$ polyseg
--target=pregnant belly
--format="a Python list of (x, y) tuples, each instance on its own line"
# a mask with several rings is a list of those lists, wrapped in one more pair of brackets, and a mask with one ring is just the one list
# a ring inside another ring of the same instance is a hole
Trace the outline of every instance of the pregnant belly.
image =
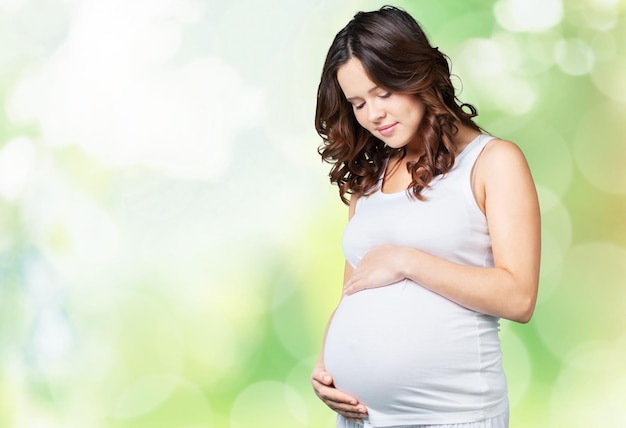
[[(479, 398), (481, 385), (476, 376), (480, 370), (477, 342), (477, 319), (480, 315), (456, 304), (405, 279), (399, 283), (375, 289), (362, 291), (343, 298), (329, 327), (325, 345), (325, 368), (333, 375), (336, 387), (354, 396), (369, 407), (382, 411), (401, 412), (403, 407), (446, 412), (447, 400), (452, 404), (473, 394)], [(476, 391), (468, 391), (468, 385), (475, 384)], [(493, 333), (497, 342), (497, 326)]]

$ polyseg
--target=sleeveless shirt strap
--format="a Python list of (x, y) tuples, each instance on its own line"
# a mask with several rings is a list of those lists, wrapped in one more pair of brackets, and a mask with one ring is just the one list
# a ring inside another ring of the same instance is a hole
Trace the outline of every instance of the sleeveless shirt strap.
[(472, 152), (467, 154), (471, 155), (470, 159), (467, 160), (467, 164), (470, 169), (470, 183), (471, 189), (474, 189), (475, 179), (477, 166), (481, 155), (488, 142), (495, 138), (494, 136), (484, 133), (479, 136), (479, 140), (477, 144), (472, 148)]

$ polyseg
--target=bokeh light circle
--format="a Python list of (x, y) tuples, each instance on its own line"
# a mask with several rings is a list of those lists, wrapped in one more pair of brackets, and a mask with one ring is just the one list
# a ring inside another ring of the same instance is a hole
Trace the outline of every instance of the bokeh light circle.
[(517, 32), (539, 32), (547, 30), (559, 24), (563, 16), (563, 6), (561, 0), (500, 0), (494, 4), (494, 13), (500, 25), (510, 31)]
[[(288, 352), (296, 358), (301, 359), (311, 354), (310, 337), (307, 333), (310, 326), (307, 318), (302, 316), (306, 310), (306, 303), (301, 293), (294, 293), (286, 300), (282, 301), (273, 307), (272, 314), (272, 322), (274, 330), (281, 343)], [(275, 302), (285, 297), (277, 297), (285, 291), (277, 291), (283, 288), (291, 288), (292, 286), (287, 286), (283, 287), (282, 283), (300, 284), (296, 277), (286, 278), (277, 277), (274, 288), (276, 297)]]
[[(130, 386), (119, 398), (115, 408), (116, 412), (111, 415), (115, 420), (115, 426), (152, 427), (156, 428), (183, 427), (195, 427), (220, 426), (214, 424), (214, 413), (202, 389), (196, 384), (181, 376), (155, 373)], [(141, 410), (141, 413), (132, 413), (137, 410)], [(122, 410), (131, 411), (123, 414)], [(138, 404), (140, 408), (135, 408)]]
[(601, 32), (594, 36), (590, 44), (597, 62), (601, 64), (603, 62), (612, 60), (615, 56), (617, 52), (617, 43), (615, 38), (613, 34), (609, 32)]
[(122, 393), (117, 402), (113, 413), (116, 418), (132, 418), (149, 412), (165, 401), (175, 388), (178, 382), (178, 377), (170, 374), (152, 374), (143, 377), (129, 385)]
[(230, 428), (248, 428), (256, 426), (264, 426), (276, 428), (302, 428), (308, 426), (309, 417), (303, 400), (299, 393), (288, 385), (275, 381), (268, 380), (255, 383), (249, 386), (239, 393), (231, 408), (230, 423)]
[(526, 78), (518, 74), (518, 70), (522, 57), (518, 43), (513, 39), (505, 37), (496, 37), (492, 39), (471, 39), (462, 44), (455, 58), (464, 82), (467, 82), (467, 88), (475, 88), (468, 92), (467, 96), (480, 102), (482, 100), (493, 104), (500, 109), (512, 115), (521, 115), (530, 112), (538, 100), (537, 92), (533, 84)]
[(10, 200), (19, 198), (34, 174), (38, 156), (36, 147), (33, 141), (29, 137), (22, 136), (11, 140), (5, 144), (0, 149), (0, 196)]
[(501, 337), (503, 357), (503, 366), (506, 374), (508, 386), (510, 406), (513, 408), (521, 401), (522, 401), (528, 390), (532, 376), (531, 369), (531, 364), (528, 350), (522, 341), (511, 329), (503, 328), (501, 333)]
[(560, 282), (563, 269), (563, 261), (571, 243), (572, 235), (571, 217), (566, 207), (558, 196), (545, 187), (537, 186), (537, 190), (540, 204), (541, 214), (541, 237), (542, 243), (540, 277), (540, 281), (538, 301), (545, 299), (550, 296)]
[(578, 167), (586, 178), (598, 188), (611, 193), (626, 194), (626, 146), (623, 135), (626, 130), (624, 118), (626, 114), (626, 105), (620, 105), (615, 103), (607, 102), (595, 107), (585, 107), (586, 113), (578, 126), (573, 146), (574, 156)]
[[(214, 285), (227, 279), (213, 271), (208, 283), (197, 272), (184, 282), (198, 285), (172, 290), (171, 299), (178, 299), (175, 313), (179, 321), (185, 355), (185, 373), (205, 386), (212, 385), (226, 377), (239, 375), (242, 366), (251, 357), (265, 337), (261, 320), (265, 310), (257, 300), (264, 291), (259, 287), (255, 290), (247, 289), (252, 281), (243, 273), (242, 278), (230, 277), (229, 287), (225, 290)], [(181, 293), (185, 296), (175, 296)]]
[(522, 45), (521, 48), (524, 53), (523, 61), (520, 65), (521, 71), (526, 75), (541, 76), (553, 66), (555, 61), (554, 54), (555, 46), (561, 38), (560, 32), (554, 30), (528, 35), (524, 38), (517, 37), (518, 42)]
[(559, 359), (565, 359), (569, 352), (581, 343), (597, 340), (614, 341), (622, 335), (626, 321), (626, 292), (623, 286), (623, 282), (626, 275), (626, 249), (611, 243), (599, 242), (591, 242), (574, 245), (566, 254), (562, 279), (559, 285), (548, 298), (538, 303), (534, 318), (539, 327), (537, 331), (544, 345)]
[(601, 31), (607, 31), (615, 27), (619, 19), (619, 0), (588, 0), (584, 6), (583, 14), (586, 25), (593, 29)]
[(488, 124), (488, 130), (500, 137), (510, 139), (520, 146), (528, 162), (536, 185), (552, 193), (558, 198), (566, 194), (569, 189), (575, 171), (573, 157), (568, 143), (563, 136), (554, 126), (539, 119), (535, 119), (533, 126), (528, 126), (524, 121), (520, 121), (515, 118), (505, 118)]
[[(564, 365), (553, 387), (550, 401), (551, 417), (554, 426), (565, 426), (574, 428), (599, 427), (619, 427), (626, 426), (626, 414), (623, 410), (626, 402), (626, 367), (626, 348), (617, 348), (611, 342), (591, 341), (581, 345), (566, 355)], [(578, 402), (581, 405), (571, 405)]]
[(626, 58), (616, 56), (610, 60), (604, 61), (597, 64), (591, 74), (592, 81), (596, 87), (605, 95), (611, 99), (626, 104), (626, 73), (623, 71), (626, 70)]
[(558, 65), (565, 73), (576, 76), (587, 74), (591, 71), (594, 65), (595, 59), (593, 51), (587, 43), (579, 39), (564, 39), (557, 42), (555, 49), (555, 58)]

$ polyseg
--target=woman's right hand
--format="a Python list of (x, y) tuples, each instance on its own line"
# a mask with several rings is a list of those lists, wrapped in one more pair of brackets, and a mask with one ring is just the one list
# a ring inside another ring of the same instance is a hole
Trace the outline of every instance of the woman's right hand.
[(316, 366), (313, 371), (311, 378), (313, 388), (316, 394), (327, 406), (347, 419), (360, 422), (367, 414), (367, 409), (363, 404), (359, 403), (357, 399), (340, 391), (334, 387), (332, 376), (322, 367)]

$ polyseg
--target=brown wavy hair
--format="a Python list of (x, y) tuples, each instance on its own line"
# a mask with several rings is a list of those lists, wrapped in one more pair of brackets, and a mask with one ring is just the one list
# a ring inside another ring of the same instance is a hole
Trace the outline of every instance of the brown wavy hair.
[(459, 123), (475, 130), (482, 130), (472, 119), (478, 114), (474, 106), (458, 102), (450, 77), (449, 59), (437, 47), (433, 47), (417, 21), (404, 10), (391, 6), (384, 6), (378, 10), (370, 12), (358, 12), (350, 22), (336, 35), (328, 51), (318, 89), (315, 119), (315, 128), (324, 141), (318, 151), (324, 161), (332, 165), (329, 175), (331, 183), (338, 185), (340, 197), (344, 203), (349, 204), (347, 194), (369, 195), (375, 190), (379, 179), (383, 173), (388, 158), (405, 158), (407, 148), (391, 149), (361, 126), (354, 116), (352, 106), (345, 98), (337, 79), (337, 70), (352, 58), (357, 58), (362, 64), (370, 79), (380, 87), (392, 92), (412, 94), (424, 103), (426, 109), (415, 138), (423, 142), (424, 153), (417, 162), (406, 162), (412, 177), (410, 188), (413, 196), (421, 200), (425, 199), (421, 193), (429, 184), (434, 177), (447, 172), (453, 167), (456, 155), (453, 137), (457, 132)]

